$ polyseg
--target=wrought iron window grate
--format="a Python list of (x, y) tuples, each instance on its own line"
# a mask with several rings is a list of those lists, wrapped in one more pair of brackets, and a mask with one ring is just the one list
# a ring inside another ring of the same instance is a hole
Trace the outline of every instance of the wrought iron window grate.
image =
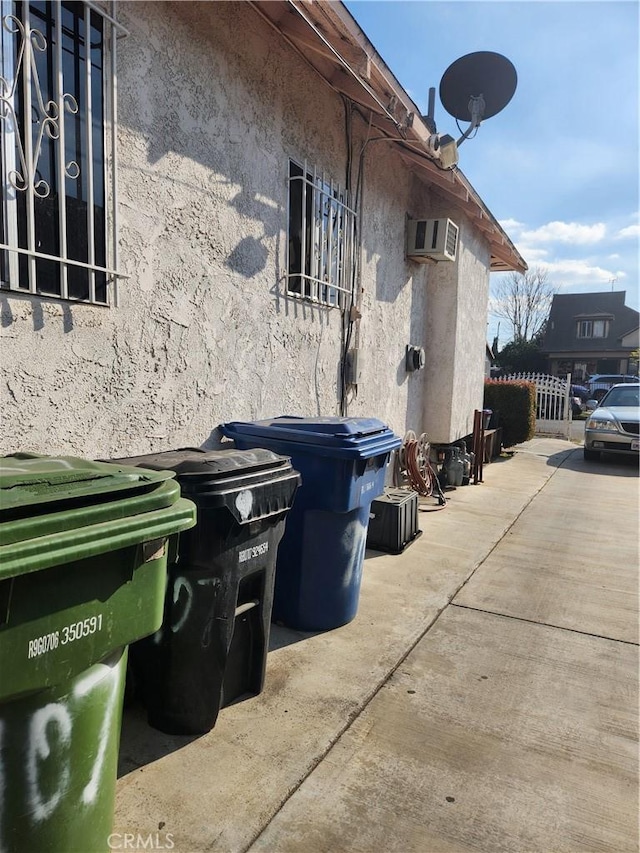
[(104, 8), (90, 2), (15, 2), (0, 0), (2, 64), (0, 71), (0, 148), (3, 194), (0, 212), (0, 270), (2, 287), (17, 292), (45, 295), (95, 304), (117, 304), (118, 262), (117, 240), (116, 105), (116, 35), (124, 30)]
[(348, 192), (316, 170), (290, 160), (289, 165), (288, 185), (289, 190), (287, 273), (287, 291), (289, 295), (331, 307), (345, 307), (352, 289), (351, 284), (354, 262), (356, 212), (349, 204)]

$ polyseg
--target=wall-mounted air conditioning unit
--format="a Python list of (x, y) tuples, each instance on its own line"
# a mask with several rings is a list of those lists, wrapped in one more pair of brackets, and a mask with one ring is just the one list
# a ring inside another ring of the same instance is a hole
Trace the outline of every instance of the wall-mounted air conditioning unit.
[(443, 261), (455, 261), (457, 252), (459, 229), (457, 225), (449, 219), (414, 220), (407, 220), (407, 257), (415, 261), (427, 262), (428, 260)]

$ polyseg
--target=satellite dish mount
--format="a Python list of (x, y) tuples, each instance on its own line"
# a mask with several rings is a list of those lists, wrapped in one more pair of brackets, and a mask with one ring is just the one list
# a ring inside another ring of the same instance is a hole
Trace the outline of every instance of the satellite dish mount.
[[(441, 152), (446, 145), (449, 150), (448, 160), (450, 165), (457, 163), (457, 147), (480, 127), (482, 121), (495, 115), (507, 105), (513, 96), (517, 85), (517, 75), (513, 64), (501, 54), (483, 51), (464, 55), (448, 67), (441, 80), (439, 89), (440, 99), (446, 111), (456, 119), (461, 135), (455, 143), (450, 136), (436, 136), (440, 144), (430, 140), (430, 147)], [(429, 93), (428, 114), (424, 118), (431, 132), (437, 134), (434, 116), (435, 100), (435, 88), (430, 88)], [(459, 121), (470, 122), (468, 128), (462, 132)]]

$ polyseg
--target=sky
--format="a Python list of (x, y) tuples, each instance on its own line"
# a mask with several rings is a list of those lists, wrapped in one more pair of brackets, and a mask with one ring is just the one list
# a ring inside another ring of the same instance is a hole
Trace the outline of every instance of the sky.
[[(482, 123), (476, 137), (460, 144), (458, 165), (531, 267), (545, 267), (550, 282), (561, 293), (626, 290), (626, 305), (639, 309), (638, 275), (640, 226), (639, 123), (639, 4), (634, 0), (386, 0), (347, 0), (346, 6), (422, 113), (427, 112), (429, 86), (437, 88), (435, 117), (438, 132), (460, 137), (455, 119), (446, 113), (437, 94), (441, 77), (450, 64), (463, 55), (478, 51), (493, 51), (507, 56), (517, 70), (518, 85), (514, 96), (502, 112)], [(512, 337), (508, 323), (489, 314), (487, 336), (490, 343), (498, 332), (501, 347)], [(493, 287), (501, 274), (491, 273)]]

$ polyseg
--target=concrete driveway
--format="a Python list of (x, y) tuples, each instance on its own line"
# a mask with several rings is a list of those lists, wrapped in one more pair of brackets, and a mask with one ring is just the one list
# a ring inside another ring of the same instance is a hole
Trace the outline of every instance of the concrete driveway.
[(638, 851), (638, 474), (635, 465), (615, 459), (585, 464), (580, 450), (562, 440), (536, 439), (518, 448), (515, 456), (485, 466), (485, 484), (456, 489), (444, 511), (421, 513), (422, 536), (398, 557), (367, 552), (359, 614), (349, 626), (312, 636), (275, 627), (268, 661), (267, 686), (260, 696), (223, 710), (212, 733), (195, 740), (164, 735), (147, 728), (141, 708), (124, 713), (115, 835), (154, 833), (156, 845), (186, 853), (193, 851), (312, 853), (413, 851), (417, 853)]

